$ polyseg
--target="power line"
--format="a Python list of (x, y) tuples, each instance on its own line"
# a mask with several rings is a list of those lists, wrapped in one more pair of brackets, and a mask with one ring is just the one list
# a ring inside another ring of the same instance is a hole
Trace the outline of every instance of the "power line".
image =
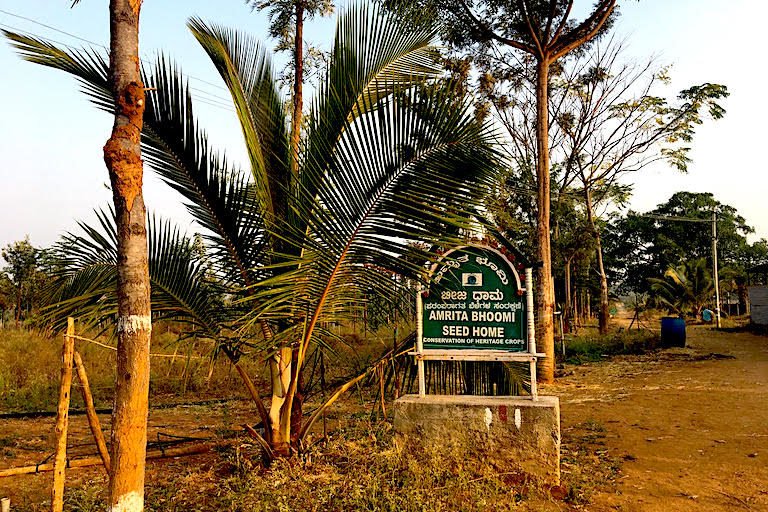
[[(236, 112), (231, 103), (229, 103), (229, 99), (222, 96), (217, 95), (196, 87), (188, 88), (198, 94), (195, 100), (197, 102), (231, 112)], [(58, 44), (72, 50), (79, 50), (64, 42), (50, 38), (46, 38), (46, 41)], [(13, 32), (24, 32), (22, 29), (0, 22), (0, 27)], [(142, 62), (147, 63), (147, 59), (141, 59)], [(94, 45), (97, 44), (86, 40), (85, 41)], [(194, 78), (194, 77), (187, 75), (188, 78)], [(5, 12), (1, 8), (0, 12)], [(202, 79), (196, 79), (202, 81)], [(104, 47), (100, 45), (95, 46), (99, 46)]]
[[(29, 22), (75, 39), (104, 49), (108, 51), (108, 47), (104, 45), (88, 39), (41, 22), (31, 18), (0, 9), (0, 13)], [(203, 79), (190, 75), (186, 75), (188, 78), (221, 90), (226, 91), (225, 87)], [(76, 49), (66, 43), (52, 39), (50, 41), (63, 45), (70, 49)], [(23, 30), (15, 27), (4, 25), (16, 31), (23, 32)], [(141, 58), (141, 61), (148, 64), (150, 63), (145, 58)], [(215, 97), (214, 94), (205, 92), (205, 93)]]
[(697, 218), (676, 216), (655, 214), (641, 214), (631, 213), (631, 215), (638, 217), (650, 218), (657, 220), (676, 221), (683, 222), (706, 223), (712, 223), (712, 219), (703, 219)]
[(0, 8), (0, 13), (1, 13), (20, 19), (24, 20), (29, 22), (46, 28), (55, 32), (60, 33), (87, 43), (107, 49), (107, 47), (76, 35), (46, 24), (33, 19), (4, 10)]

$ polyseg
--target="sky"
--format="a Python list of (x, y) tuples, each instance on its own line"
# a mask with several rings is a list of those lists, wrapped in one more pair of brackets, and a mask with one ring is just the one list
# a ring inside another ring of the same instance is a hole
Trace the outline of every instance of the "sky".
[[(724, 119), (699, 126), (690, 155), (694, 161), (684, 175), (661, 163), (630, 176), (635, 191), (629, 206), (636, 211), (649, 211), (678, 191), (711, 192), (720, 202), (734, 206), (756, 231), (749, 241), (768, 237), (768, 181), (762, 152), (768, 108), (755, 57), (764, 45), (762, 20), (768, 17), (768, 3), (751, 0), (620, 0), (621, 16), (614, 30), (627, 40), (628, 52), (641, 60), (656, 54), (659, 63), (672, 66), (670, 93), (706, 81), (728, 85), (731, 95), (724, 103), (727, 113)], [(93, 219), (93, 209), (108, 207), (111, 197), (101, 149), (110, 133), (112, 118), (91, 105), (74, 80), (60, 72), (22, 61), (6, 41), (0, 43), (0, 248), (27, 235), (35, 246), (48, 246), (62, 234), (76, 228), (76, 221)], [(198, 116), (214, 147), (224, 148), (229, 157), (243, 163), (247, 161), (234, 111), (217, 74), (185, 25), (191, 15), (249, 32), (261, 38), (270, 49), (275, 43), (267, 39), (267, 13), (254, 12), (241, 0), (143, 0), (140, 42), (142, 57), (150, 63), (159, 52), (174, 58), (189, 77)], [(83, 0), (73, 9), (68, 0), (0, 0), (0, 28), (29, 33), (73, 46), (109, 45), (107, 0)], [(177, 219), (190, 232), (195, 232), (176, 194), (146, 170), (145, 177), (145, 202), (151, 211)], [(327, 50), (331, 45), (334, 23), (333, 18), (312, 21), (305, 31), (306, 41)], [(588, 10), (592, 0), (576, 0), (576, 13)]]

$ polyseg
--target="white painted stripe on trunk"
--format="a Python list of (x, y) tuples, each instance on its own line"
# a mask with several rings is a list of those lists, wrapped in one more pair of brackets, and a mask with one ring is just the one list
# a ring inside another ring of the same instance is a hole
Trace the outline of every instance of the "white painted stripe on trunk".
[(142, 512), (144, 504), (144, 498), (141, 493), (134, 491), (119, 497), (117, 503), (110, 508), (110, 512)]
[(151, 331), (152, 324), (151, 323), (151, 317), (147, 315), (128, 315), (130, 316), (119, 317), (117, 323), (117, 333), (134, 334), (140, 331)]

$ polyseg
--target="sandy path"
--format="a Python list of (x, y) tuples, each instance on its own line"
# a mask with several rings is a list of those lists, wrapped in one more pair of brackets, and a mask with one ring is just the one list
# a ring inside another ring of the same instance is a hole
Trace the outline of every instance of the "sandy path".
[[(576, 371), (546, 390), (561, 397), (564, 442), (568, 443), (568, 431), (586, 423), (602, 432), (601, 441), (608, 453), (622, 460), (620, 476), (607, 492), (598, 492), (584, 508), (591, 511), (613, 510), (632, 511), (683, 511), (768, 510), (768, 338), (745, 333), (715, 332), (705, 327), (688, 327), (688, 348), (667, 350), (655, 355), (616, 358), (610, 362), (568, 368)], [(714, 353), (734, 358), (706, 357)]]

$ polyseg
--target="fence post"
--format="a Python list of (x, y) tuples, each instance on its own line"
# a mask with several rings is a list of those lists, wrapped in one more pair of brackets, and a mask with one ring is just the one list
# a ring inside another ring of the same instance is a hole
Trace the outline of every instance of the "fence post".
[(67, 444), (68, 412), (69, 408), (74, 350), (74, 319), (70, 317), (67, 321), (67, 329), (63, 344), (61, 374), (59, 393), (59, 398), (55, 431), (56, 437), (56, 447), (54, 465), (54, 479), (51, 498), (51, 512), (62, 512), (66, 465), (67, 461), (66, 454)]

